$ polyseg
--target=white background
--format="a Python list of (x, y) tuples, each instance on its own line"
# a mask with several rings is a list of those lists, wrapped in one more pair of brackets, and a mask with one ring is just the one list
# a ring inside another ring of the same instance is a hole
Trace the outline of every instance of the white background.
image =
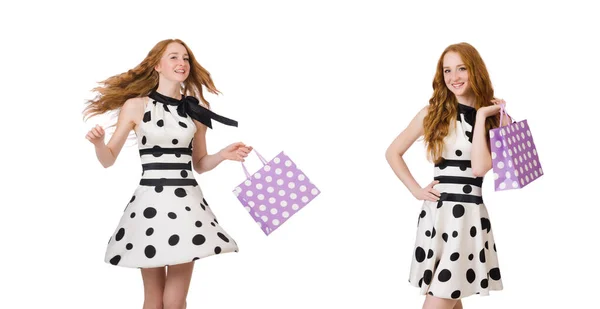
[[(529, 121), (545, 175), (524, 189), (494, 193), (491, 173), (487, 175), (483, 189), (498, 247), (504, 290), (488, 297), (472, 296), (464, 299), (465, 308), (572, 308), (596, 304), (599, 275), (597, 264), (598, 224), (597, 153), (592, 149), (597, 142), (599, 63), (597, 11), (582, 1), (547, 2), (413, 1), (371, 1), (163, 1), (157, 2), (105, 1), (70, 3), (59, 1), (32, 1), (1, 5), (2, 66), (1, 174), (0, 255), (2, 308), (141, 308), (143, 293), (139, 270), (116, 267), (103, 262), (105, 246), (139, 180), (141, 168), (136, 144), (126, 146), (113, 167), (103, 170), (84, 134), (101, 119), (82, 122), (81, 110), (97, 82), (138, 65), (156, 42), (168, 38), (182, 38), (212, 75), (223, 96), (206, 96), (216, 112), (240, 121), (239, 129), (216, 124), (207, 136), (210, 153), (238, 140), (253, 146), (269, 159), (283, 149), (322, 191), (321, 195), (274, 233), (266, 238), (230, 191), (246, 178), (238, 162), (226, 162), (207, 174), (196, 175), (222, 226), (237, 240), (241, 252), (197, 261), (188, 299), (189, 308), (420, 308), (424, 297), (407, 282), (421, 202), (414, 199), (389, 168), (383, 154), (389, 144), (428, 101), (436, 63), (445, 46), (466, 40), (477, 48), (487, 64), (497, 96), (506, 100), (510, 116)], [(404, 155), (412, 172), (423, 186), (430, 182), (434, 172), (419, 141)], [(247, 166), (252, 172), (262, 165), (251, 155)]]

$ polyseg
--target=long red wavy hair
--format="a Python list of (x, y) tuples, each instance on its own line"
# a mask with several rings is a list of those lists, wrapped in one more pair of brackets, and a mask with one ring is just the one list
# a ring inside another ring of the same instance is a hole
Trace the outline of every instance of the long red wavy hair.
[(203, 85), (210, 92), (216, 94), (220, 93), (215, 86), (209, 72), (199, 64), (189, 47), (181, 39), (167, 39), (157, 43), (150, 51), (143, 61), (134, 68), (123, 73), (111, 77), (99, 83), (100, 85), (92, 90), (98, 94), (94, 99), (88, 101), (83, 113), (85, 118), (104, 113), (108, 111), (119, 109), (127, 99), (146, 96), (153, 90), (157, 89), (159, 80), (159, 75), (154, 68), (159, 62), (169, 44), (175, 42), (183, 45), (186, 49), (189, 56), (190, 66), (190, 70), (188, 78), (182, 83), (181, 90), (184, 95), (189, 95), (199, 98), (206, 106), (210, 106), (208, 101), (203, 96)]
[[(443, 59), (447, 52), (455, 52), (459, 54), (467, 69), (470, 86), (475, 96), (475, 102), (474, 106), (476, 110), (481, 107), (493, 105), (494, 92), (488, 72), (484, 62), (477, 50), (471, 45), (465, 42), (451, 45), (446, 48), (438, 60), (436, 72), (433, 81), (433, 94), (429, 101), (428, 113), (423, 122), (424, 128), (424, 140), (427, 146), (428, 159), (437, 163), (441, 160), (444, 144), (443, 139), (448, 135), (451, 123), (455, 123), (457, 114), (458, 102), (455, 96), (447, 87), (444, 80), (443, 69)], [(486, 121), (486, 133), (492, 128), (498, 127), (499, 122), (498, 117), (488, 117)]]

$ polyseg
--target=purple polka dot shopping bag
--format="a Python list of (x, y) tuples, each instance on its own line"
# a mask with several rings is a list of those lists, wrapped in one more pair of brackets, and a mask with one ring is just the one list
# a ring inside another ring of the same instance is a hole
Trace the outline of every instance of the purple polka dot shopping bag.
[[(543, 171), (527, 120), (516, 122), (490, 130), (490, 145), (494, 176), (495, 191), (499, 191), (522, 188), (537, 179), (543, 175)], [(502, 104), (501, 109), (500, 124), (502, 124), (504, 114), (506, 113)]]
[(232, 191), (242, 204), (265, 234), (269, 235), (320, 194), (319, 190), (309, 179), (283, 151), (268, 162), (254, 148), (255, 152), (263, 164), (262, 168), (251, 175), (242, 161), (242, 166), (247, 178)]

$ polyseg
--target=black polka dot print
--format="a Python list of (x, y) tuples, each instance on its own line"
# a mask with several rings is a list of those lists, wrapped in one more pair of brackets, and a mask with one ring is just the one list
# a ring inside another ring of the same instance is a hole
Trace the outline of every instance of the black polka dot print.
[(150, 245), (149, 245), (145, 247), (144, 252), (146, 257), (149, 258), (153, 258), (156, 254), (156, 250), (154, 246)]
[(427, 270), (424, 272), (423, 279), (425, 284), (428, 285), (430, 284), (433, 277), (433, 272), (431, 270)]
[(488, 281), (487, 279), (483, 279), (480, 284), (481, 288), (485, 289), (488, 288)]
[(475, 281), (476, 277), (475, 271), (473, 269), (469, 269), (466, 274), (466, 278), (469, 283), (473, 283)]
[(114, 256), (114, 257), (110, 259), (110, 264), (114, 265), (118, 265), (119, 261), (121, 260), (121, 256), (119, 255), (118, 255)]
[(491, 225), (489, 219), (485, 218), (481, 218), (481, 222), (482, 230), (486, 230), (488, 234), (489, 233), (491, 229)]
[(186, 196), (187, 195), (187, 191), (186, 193), (185, 189), (181, 188), (177, 188), (175, 191), (175, 195), (178, 197), (182, 198)]
[(457, 299), (460, 298), (461, 294), (460, 290), (458, 290), (454, 291), (451, 295), (452, 300), (453, 299)]
[(445, 282), (449, 280), (450, 280), (451, 276), (452, 276), (451, 272), (447, 269), (443, 269), (439, 274), (438, 276), (438, 280), (441, 282)]
[(440, 182), (433, 187), (441, 193), (438, 201), (423, 201), (423, 205), (419, 213), (415, 245), (415, 256), (412, 261), (409, 279), (411, 284), (421, 289), (422, 294), (429, 294), (448, 299), (460, 299), (476, 294), (489, 295), (490, 290), (502, 290), (502, 283), (489, 216), (481, 194), (481, 184), (484, 178), (474, 176), (471, 166), (472, 135), (475, 122), (476, 109), (459, 103), (457, 109), (456, 130), (450, 130), (444, 141), (442, 156), (434, 168), (434, 179)]
[(415, 251), (415, 257), (418, 263), (419, 262), (423, 262), (425, 260), (426, 254), (424, 249), (420, 247), (417, 247)]
[(116, 242), (117, 241), (119, 241), (124, 237), (125, 233), (125, 229), (124, 228), (120, 228), (115, 237)]
[(142, 120), (137, 124), (136, 131), (139, 137), (137, 145), (142, 166), (139, 185), (130, 197), (119, 221), (108, 241), (105, 254), (105, 262), (121, 267), (140, 268), (149, 268), (180, 264), (186, 261), (193, 261), (207, 256), (239, 251), (237, 245), (232, 238), (218, 223), (207, 203), (205, 197), (192, 172), (192, 149), (195, 130), (192, 119), (211, 116), (207, 114), (200, 114), (204, 107), (191, 105), (198, 105), (198, 101), (185, 96), (169, 97), (151, 90), (144, 108)]
[(419, 247), (418, 246), (416, 250), (415, 248), (415, 258), (418, 260), (416, 261), (420, 263), (424, 261), (425, 261), (425, 250), (422, 249), (424, 248)]
[(489, 277), (494, 280), (500, 280), (501, 278), (501, 276), (499, 268), (495, 267), (497, 268), (492, 268), (489, 273)]
[(144, 211), (143, 214), (145, 218), (150, 219), (154, 218), (156, 216), (157, 212), (155, 208), (151, 207), (147, 207)]
[(206, 239), (203, 235), (199, 234), (198, 234), (193, 237), (192, 241), (194, 245), (201, 245), (205, 243)]
[(485, 263), (486, 262), (485, 253), (484, 249), (482, 249), (479, 254), (479, 259), (481, 263)]
[(459, 218), (463, 216), (465, 212), (465, 210), (464, 206), (460, 204), (456, 204), (453, 208), (453, 214), (455, 218)]
[(458, 252), (453, 253), (450, 257), (450, 260), (453, 261), (457, 261), (459, 259), (460, 255)]
[(170, 246), (174, 246), (178, 244), (180, 239), (180, 238), (177, 234), (173, 235), (169, 238), (168, 242)]

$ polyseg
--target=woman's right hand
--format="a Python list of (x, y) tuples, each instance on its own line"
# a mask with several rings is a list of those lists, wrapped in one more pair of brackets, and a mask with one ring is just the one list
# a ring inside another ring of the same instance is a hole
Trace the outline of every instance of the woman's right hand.
[(86, 135), (86, 139), (96, 146), (100, 144), (101, 142), (103, 145), (104, 141), (105, 132), (104, 129), (99, 125), (97, 125), (91, 129)]
[(415, 192), (413, 192), (413, 196), (419, 200), (436, 202), (438, 201), (441, 193), (432, 187), (440, 182), (437, 179), (432, 182), (427, 186), (418, 190)]

